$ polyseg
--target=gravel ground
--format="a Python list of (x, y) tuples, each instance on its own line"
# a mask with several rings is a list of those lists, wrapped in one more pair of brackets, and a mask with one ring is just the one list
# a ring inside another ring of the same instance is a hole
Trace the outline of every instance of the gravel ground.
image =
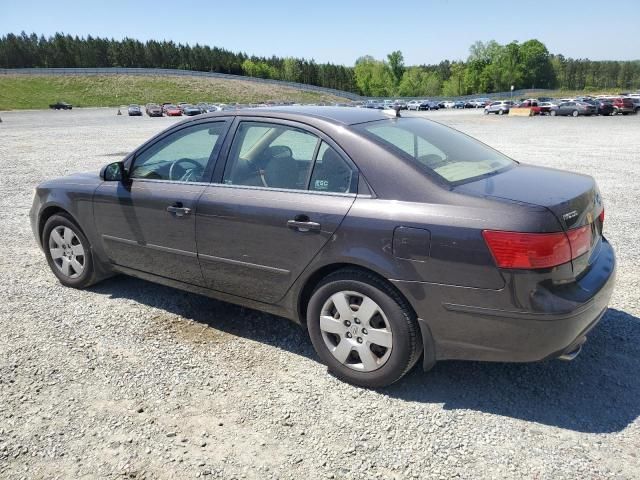
[(426, 375), (417, 368), (395, 386), (379, 391), (362, 390), (337, 381), (318, 362), (309, 341), (296, 325), (279, 318), (134, 279), (117, 276), (84, 292), (64, 288), (57, 282), (33, 240), (28, 219), (33, 187), (43, 180), (81, 170), (94, 170), (117, 158), (175, 120), (116, 116), (114, 109), (91, 109), (66, 112), (0, 112), (0, 222), (0, 297), (0, 478), (365, 478), (640, 478), (640, 359), (640, 307), (639, 302), (640, 226), (638, 222), (640, 117), (590, 118), (532, 118), (486, 117), (477, 112), (431, 112), (423, 114), (467, 132), (521, 161), (591, 174), (597, 177), (606, 206), (605, 232), (619, 253), (618, 283), (609, 311), (575, 362), (552, 361), (528, 365), (442, 362)]

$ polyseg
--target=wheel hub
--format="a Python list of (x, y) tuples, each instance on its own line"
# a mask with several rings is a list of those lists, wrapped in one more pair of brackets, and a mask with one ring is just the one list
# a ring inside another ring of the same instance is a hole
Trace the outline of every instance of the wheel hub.
[(333, 294), (325, 303), (321, 311), (320, 328), (325, 344), (332, 355), (342, 364), (352, 369), (365, 372), (373, 371), (383, 366), (389, 358), (392, 347), (392, 334), (390, 324), (386, 316), (378, 304), (366, 295), (350, 291), (343, 291)]

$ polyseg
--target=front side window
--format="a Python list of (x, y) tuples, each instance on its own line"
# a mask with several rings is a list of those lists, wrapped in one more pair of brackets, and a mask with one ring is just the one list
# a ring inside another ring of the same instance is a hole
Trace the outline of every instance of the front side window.
[(389, 150), (416, 163), (427, 173), (452, 184), (457, 184), (501, 172), (514, 166), (515, 162), (497, 151), (468, 136), (437, 123), (415, 118), (402, 118), (398, 119), (382, 120), (357, 125), (354, 128)]
[(189, 182), (200, 182), (205, 180), (203, 177), (212, 153), (221, 140), (226, 127), (226, 122), (217, 122), (199, 124), (184, 128), (162, 139), (140, 154), (135, 159), (129, 175), (130, 178), (180, 181)]

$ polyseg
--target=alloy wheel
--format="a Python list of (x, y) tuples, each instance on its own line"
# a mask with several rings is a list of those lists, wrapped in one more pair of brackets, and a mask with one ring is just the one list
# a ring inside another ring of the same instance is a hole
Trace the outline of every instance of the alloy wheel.
[(70, 278), (78, 278), (84, 271), (86, 258), (84, 248), (75, 232), (67, 226), (61, 225), (52, 229), (49, 238), (49, 250), (53, 262), (62, 274)]
[(340, 291), (330, 296), (323, 305), (320, 315), (320, 329), (325, 345), (332, 355), (342, 364), (351, 369), (364, 372), (371, 372), (383, 366), (389, 358), (391, 353), (393, 336), (390, 323), (379, 305), (368, 296), (354, 291)]

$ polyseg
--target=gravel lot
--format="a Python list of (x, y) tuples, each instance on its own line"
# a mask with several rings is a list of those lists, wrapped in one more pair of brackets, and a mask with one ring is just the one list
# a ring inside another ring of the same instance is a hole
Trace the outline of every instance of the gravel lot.
[(82, 292), (60, 286), (33, 241), (28, 219), (33, 187), (45, 179), (83, 170), (94, 170), (119, 157), (176, 120), (116, 116), (114, 108), (65, 111), (0, 112), (0, 219), (0, 278), (0, 478), (8, 478), (328, 478), (640, 478), (640, 307), (639, 300), (640, 228), (637, 211), (640, 195), (640, 117), (590, 118), (514, 118), (482, 115), (480, 111), (430, 112), (423, 114), (477, 137), (521, 161), (591, 174), (597, 177), (606, 206), (605, 233), (618, 251), (618, 285), (608, 312), (575, 362), (553, 361), (529, 365), (443, 362), (427, 375), (417, 368), (398, 384), (380, 391), (362, 390), (337, 381), (318, 363), (310, 342), (297, 326), (283, 319), (130, 278), (117, 277)]

